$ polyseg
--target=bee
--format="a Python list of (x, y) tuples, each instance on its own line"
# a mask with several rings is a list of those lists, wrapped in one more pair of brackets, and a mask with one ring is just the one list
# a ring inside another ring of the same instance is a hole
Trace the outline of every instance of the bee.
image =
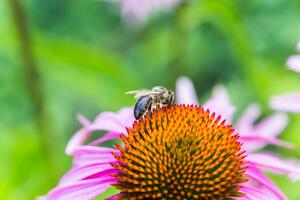
[(157, 108), (160, 107), (164, 107), (175, 103), (175, 96), (174, 91), (170, 90), (167, 89), (161, 86), (156, 86), (151, 89), (153, 90), (135, 90), (127, 92), (126, 94), (134, 94), (137, 101), (134, 107), (134, 115), (135, 119), (140, 119), (144, 114), (148, 114), (151, 115), (152, 111)]

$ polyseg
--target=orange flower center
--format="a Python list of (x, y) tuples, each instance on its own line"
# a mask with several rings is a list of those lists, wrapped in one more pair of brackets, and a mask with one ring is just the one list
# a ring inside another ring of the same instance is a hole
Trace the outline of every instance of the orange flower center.
[(224, 121), (220, 123), (220, 116), (216, 118), (215, 115), (197, 106), (174, 105), (172, 106), (155, 110), (151, 116), (147, 116), (135, 122), (132, 128), (127, 130), (127, 135), (120, 136), (125, 146), (116, 145), (116, 148), (120, 150), (120, 154), (113, 154), (118, 162), (111, 165), (121, 171), (115, 176), (118, 181), (115, 186), (122, 191), (120, 199), (185, 199), (231, 199), (243, 195), (239, 190), (241, 183), (246, 181), (245, 173), (246, 163), (244, 159), (245, 155), (241, 150), (241, 144), (238, 140), (239, 136), (235, 134), (231, 126), (225, 125)]

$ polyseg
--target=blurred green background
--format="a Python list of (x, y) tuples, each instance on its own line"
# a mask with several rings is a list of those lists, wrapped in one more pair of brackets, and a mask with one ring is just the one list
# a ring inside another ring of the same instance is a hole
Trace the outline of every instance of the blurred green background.
[[(262, 105), (264, 116), (273, 112), (267, 107), (270, 96), (284, 92), (300, 90), (300, 75), (287, 70), (285, 63), (289, 55), (296, 54), (295, 46), (300, 38), (300, 0), (239, 1), (235, 0), (192, 0), (166, 12), (156, 12), (146, 23), (138, 25), (128, 24), (120, 15), (120, 7), (115, 3), (92, 0), (0, 0), (0, 6), (0, 198), (12, 200), (18, 199), (34, 199), (35, 196), (44, 194), (56, 184), (62, 174), (70, 167), (71, 159), (63, 153), (65, 146), (71, 135), (81, 127), (75, 118), (78, 112), (92, 119), (100, 112), (109, 110), (114, 111), (134, 104), (134, 99), (124, 94), (128, 90), (151, 87), (157, 85), (162, 85), (175, 90), (175, 80), (182, 75), (190, 77), (195, 84), (201, 104), (208, 98), (214, 85), (221, 83), (227, 87), (233, 102), (238, 108), (237, 117), (250, 102), (257, 102)], [(296, 143), (296, 149), (292, 151), (270, 147), (287, 158), (294, 157), (300, 158), (300, 115), (292, 114), (290, 124), (280, 138)], [(284, 177), (272, 176), (289, 198), (295, 200), (300, 199), (300, 183), (292, 184)]]

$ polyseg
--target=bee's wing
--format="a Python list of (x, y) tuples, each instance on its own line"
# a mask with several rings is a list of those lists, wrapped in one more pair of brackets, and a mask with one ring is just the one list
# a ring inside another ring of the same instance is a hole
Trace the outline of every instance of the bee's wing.
[(131, 94), (135, 95), (134, 97), (138, 99), (139, 98), (143, 96), (154, 95), (154, 94), (158, 94), (160, 92), (154, 92), (151, 90), (132, 90), (134, 91), (129, 91), (125, 93), (127, 94)]

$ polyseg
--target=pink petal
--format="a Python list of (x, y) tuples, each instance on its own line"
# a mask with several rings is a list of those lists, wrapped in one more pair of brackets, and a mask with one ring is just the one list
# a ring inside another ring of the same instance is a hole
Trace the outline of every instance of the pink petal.
[(117, 132), (124, 132), (126, 131), (125, 126), (126, 126), (118, 114), (111, 112), (104, 112), (97, 116), (93, 123), (89, 126), (86, 128), (90, 131), (96, 131), (101, 130)]
[(230, 101), (229, 96), (225, 87), (221, 85), (217, 85), (213, 90), (213, 93), (212, 98), (207, 101), (203, 106), (204, 108), (208, 109), (213, 112), (214, 112), (218, 115), (220, 115), (224, 118), (226, 119), (227, 123), (231, 123), (232, 117), (235, 112), (235, 106), (232, 105)]
[(62, 185), (55, 188), (51, 191), (50, 191), (45, 199), (48, 200), (71, 200), (69, 199), (76, 200), (89, 200), (93, 199), (104, 192), (110, 185), (116, 183), (116, 180), (113, 178), (109, 178), (105, 177), (107, 178), (100, 178), (75, 182), (71, 184)]
[(121, 193), (119, 193), (114, 195), (113, 195), (105, 199), (106, 200), (117, 200), (121, 195)]
[[(85, 128), (83, 128), (76, 132), (72, 137), (68, 143), (65, 151), (67, 155), (73, 155), (74, 150), (79, 146), (84, 144), (87, 139), (89, 138), (93, 131), (99, 130), (112, 131), (116, 134), (121, 133), (121, 132), (126, 133), (126, 131), (125, 127), (130, 126), (133, 121), (134, 121), (133, 112), (132, 108), (122, 108), (118, 113), (108, 112), (104, 112), (97, 116), (93, 123), (90, 123), (84, 116), (80, 115), (78, 116), (78, 120), (83, 124)], [(113, 138), (113, 134), (102, 136), (104, 137), (97, 142), (99, 142), (109, 140), (109, 136), (112, 140)]]
[(294, 56), (290, 56), (287, 61), (287, 64), (289, 69), (294, 71), (300, 73), (300, 56), (298, 55), (292, 55)]
[[(68, 155), (72, 155), (73, 152), (76, 148), (77, 147), (83, 144), (88, 137), (90, 136), (91, 132), (87, 130), (84, 128), (82, 128), (73, 135), (67, 145), (65, 152)], [(84, 126), (88, 126), (91, 124), (89, 120), (87, 119), (82, 115), (78, 115), (77, 118), (80, 123)]]
[(111, 121), (118, 125), (122, 127), (130, 125), (134, 120), (133, 109), (132, 107), (121, 108), (117, 113), (111, 112), (103, 112), (97, 116), (93, 123), (94, 124), (102, 123), (102, 121)]
[(114, 155), (113, 157), (112, 152), (119, 153), (119, 151), (114, 149), (103, 147), (91, 146), (85, 145), (87, 146), (81, 146), (76, 149), (73, 154), (74, 156), (73, 162), (74, 166), (80, 166), (98, 163), (105, 163), (114, 162), (115, 160)]
[(65, 152), (68, 155), (73, 155), (74, 152), (77, 147), (83, 144), (86, 140), (91, 134), (91, 132), (84, 128), (82, 128), (73, 135), (67, 145)]
[(293, 165), (285, 161), (278, 157), (273, 156), (268, 154), (259, 153), (253, 154), (255, 153), (252, 153), (247, 156), (247, 160), (259, 166), (267, 169), (273, 172), (280, 173), (284, 173), (289, 174), (293, 173), (294, 174), (300, 174), (300, 168)]
[(75, 167), (65, 174), (60, 181), (59, 185), (66, 184), (78, 181), (87, 179), (87, 178), (91, 179), (91, 177), (96, 178), (102, 177), (104, 175), (102, 174), (107, 174), (108, 176), (117, 172), (119, 170), (114, 169), (111, 165), (110, 163), (94, 163), (96, 164), (91, 164), (83, 166)]
[(130, 126), (134, 121), (133, 113), (133, 109), (131, 108), (122, 108), (118, 113), (108, 112), (104, 112), (97, 116), (93, 123), (89, 126), (86, 128), (91, 131), (103, 130), (115, 132), (124, 133), (126, 132), (126, 127)]
[[(260, 183), (260, 184), (264, 186), (268, 189), (278, 198), (275, 199), (283, 200), (287, 199), (285, 196), (275, 184), (266, 176), (258, 169), (255, 167), (250, 165), (247, 169), (247, 174), (251, 179), (256, 181)], [(260, 185), (259, 187), (261, 187)]]
[(88, 145), (98, 145), (106, 141), (114, 139), (120, 138), (121, 133), (111, 132), (108, 133), (101, 137), (95, 140)]
[(247, 134), (252, 133), (253, 126), (255, 122), (261, 114), (261, 110), (259, 105), (257, 104), (252, 104), (248, 106), (244, 112), (237, 120), (235, 127), (236, 131), (242, 136), (245, 135), (249, 135)]
[[(300, 179), (300, 174), (298, 173), (290, 173), (288, 176), (290, 180), (296, 182), (294, 181), (299, 181)], [(299, 167), (300, 169), (300, 166), (298, 166)]]
[(189, 78), (185, 77), (181, 77), (177, 80), (176, 85), (176, 100), (177, 104), (192, 104), (197, 105), (198, 103), (196, 92), (194, 86), (192, 82)]
[(276, 110), (284, 111), (287, 112), (291, 112), (300, 113), (300, 92), (296, 92), (298, 93), (293, 93), (282, 95), (276, 96), (271, 99), (270, 103), (270, 107)]
[[(293, 182), (298, 181), (300, 180), (300, 173), (290, 173), (289, 176), (290, 180), (295, 181)], [(291, 160), (286, 161), (288, 162), (292, 165), (295, 166), (300, 169), (300, 164), (299, 160), (293, 159)]]
[(251, 187), (246, 187), (248, 188), (247, 192), (248, 192), (245, 196), (246, 198), (241, 200), (254, 200), (252, 199), (261, 200), (281, 200), (273, 193), (264, 187), (254, 186), (249, 186)]
[(263, 136), (253, 134), (252, 136), (250, 135), (244, 136), (240, 136), (240, 140), (243, 142), (243, 146), (244, 146), (246, 150), (251, 151), (249, 152), (262, 148), (267, 145), (274, 145), (279, 146), (290, 149), (294, 148), (294, 145), (290, 143), (283, 141), (279, 139), (274, 138), (270, 138)]
[(122, 125), (127, 127), (132, 125), (130, 124), (132, 124), (135, 120), (133, 112), (133, 107), (127, 107), (120, 109), (117, 114), (120, 118), (122, 122)]
[(77, 115), (77, 119), (83, 126), (87, 126), (91, 124), (91, 123), (87, 118), (80, 114)]
[(276, 113), (265, 119), (256, 124), (255, 123), (260, 114), (260, 108), (257, 104), (253, 104), (248, 106), (246, 110), (242, 115), (237, 121), (236, 130), (241, 136), (241, 141), (243, 141), (245, 149), (251, 152), (252, 151), (260, 149), (269, 144), (281, 146), (288, 148), (293, 148), (292, 144), (287, 143), (276, 138), (286, 127), (288, 123), (288, 118), (286, 114), (280, 113)]
[(288, 124), (288, 117), (286, 114), (282, 113), (276, 113), (274, 114), (260, 122), (255, 126), (254, 130), (255, 134), (264, 136), (272, 138), (276, 138), (286, 127)]
[(85, 146), (81, 146), (75, 150), (74, 155), (74, 156), (87, 155), (95, 155), (110, 154), (112, 152), (119, 152), (118, 150), (107, 147), (100, 147), (96, 146), (84, 145)]
[[(245, 193), (245, 195), (246, 199), (253, 200), (271, 200), (266, 194), (264, 191), (264, 190), (252, 187), (250, 187), (244, 186), (240, 188), (241, 191)], [(243, 196), (242, 198), (238, 198), (241, 199), (245, 199)], [(272, 200), (274, 200), (273, 198)]]

